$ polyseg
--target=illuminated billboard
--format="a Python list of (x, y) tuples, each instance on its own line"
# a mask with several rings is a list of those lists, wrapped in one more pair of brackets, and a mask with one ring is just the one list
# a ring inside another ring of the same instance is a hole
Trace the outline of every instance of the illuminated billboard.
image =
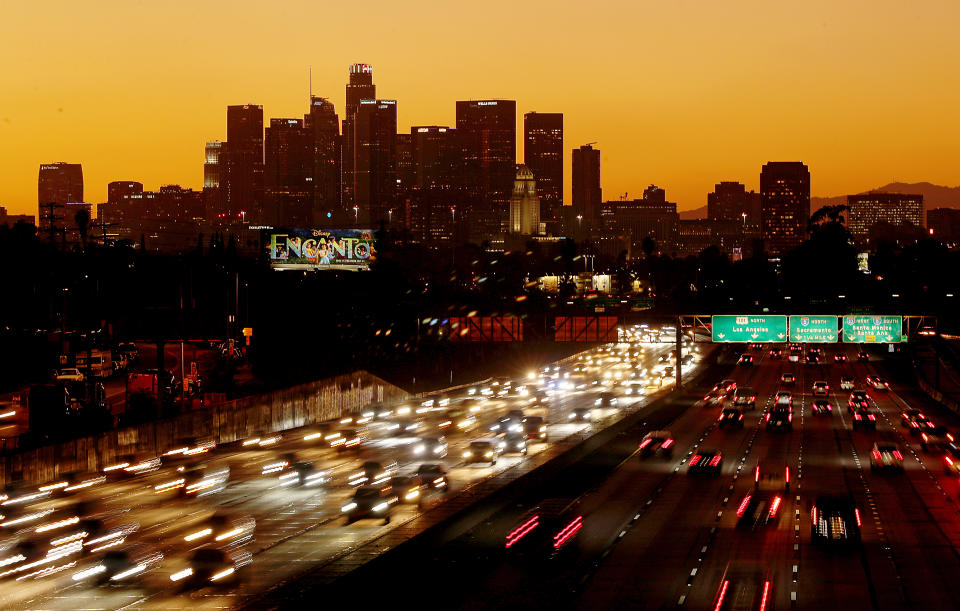
[(273, 229), (268, 232), (266, 241), (270, 266), (276, 269), (301, 270), (328, 269), (366, 270), (375, 258), (376, 253), (374, 231), (367, 229)]

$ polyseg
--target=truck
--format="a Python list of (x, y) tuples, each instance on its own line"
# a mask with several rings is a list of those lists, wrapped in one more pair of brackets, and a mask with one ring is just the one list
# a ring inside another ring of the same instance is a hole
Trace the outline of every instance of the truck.
[(75, 358), (76, 367), (91, 377), (108, 377), (112, 375), (114, 371), (114, 367), (111, 350), (91, 349), (78, 352)]

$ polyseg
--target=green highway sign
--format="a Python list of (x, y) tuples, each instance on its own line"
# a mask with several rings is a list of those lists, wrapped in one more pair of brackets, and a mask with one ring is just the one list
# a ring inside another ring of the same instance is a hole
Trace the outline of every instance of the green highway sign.
[(712, 317), (712, 341), (717, 342), (754, 342), (763, 343), (787, 341), (787, 317), (783, 315), (716, 315)]
[(838, 316), (817, 316), (789, 315), (789, 334), (791, 342), (808, 343), (825, 343), (838, 341)]
[(843, 317), (843, 342), (848, 343), (891, 343), (905, 341), (902, 331), (902, 317), (889, 315), (878, 316), (874, 315), (848, 315)]

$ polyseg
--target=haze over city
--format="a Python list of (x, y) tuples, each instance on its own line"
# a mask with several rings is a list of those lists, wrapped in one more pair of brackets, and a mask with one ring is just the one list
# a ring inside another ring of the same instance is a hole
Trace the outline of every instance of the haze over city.
[[(924, 3), (921, 11), (899, 2), (609, 2), (590, 6), (561, 2), (487, 2), (483, 7), (436, 2), (369, 2), (361, 12), (346, 6), (293, 1), (270, 7), (254, 2), (178, 2), (157, 4), (48, 2), (42, 12), (26, 2), (7, 6), (0, 28), (0, 46), (6, 59), (0, 111), (0, 203), (11, 213), (36, 213), (37, 165), (60, 160), (83, 163), (87, 202), (106, 202), (106, 183), (119, 179), (138, 180), (151, 189), (170, 182), (199, 189), (204, 141), (225, 138), (224, 107), (230, 104), (261, 103), (267, 117), (301, 116), (308, 96), (308, 71), (312, 65), (314, 95), (328, 96), (342, 110), (345, 67), (360, 60), (375, 67), (379, 96), (398, 100), (398, 131), (413, 125), (452, 125), (455, 100), (493, 98), (517, 99), (518, 133), (527, 110), (565, 113), (565, 149), (596, 141), (603, 154), (602, 188), (609, 199), (628, 192), (633, 199), (651, 182), (662, 186), (681, 210), (701, 207), (715, 182), (735, 179), (756, 190), (759, 166), (769, 159), (802, 160), (811, 168), (813, 196), (852, 194), (894, 181), (958, 184), (955, 159), (960, 123), (955, 107), (960, 50), (951, 29), (960, 17), (960, 4), (944, 0)], [(569, 157), (564, 201), (570, 204)]]

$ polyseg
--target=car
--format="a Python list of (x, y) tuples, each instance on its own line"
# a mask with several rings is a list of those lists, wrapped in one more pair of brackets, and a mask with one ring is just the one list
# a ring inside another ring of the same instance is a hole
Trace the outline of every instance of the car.
[(867, 385), (876, 390), (885, 391), (889, 390), (889, 383), (883, 378), (879, 376), (867, 376), (866, 381)]
[(834, 360), (839, 363), (846, 362), (847, 358), (846, 354), (840, 353), (834, 355)]
[(235, 513), (228, 511), (217, 511), (212, 515), (188, 528), (182, 538), (185, 543), (199, 545), (214, 542), (218, 545), (228, 547), (238, 547), (248, 542), (253, 538), (256, 525), (255, 519), (247, 514)]
[(918, 422), (916, 428), (912, 427), (909, 429), (912, 436), (918, 436), (922, 437), (923, 434), (928, 434), (937, 429), (937, 425), (930, 419), (925, 419)]
[(725, 570), (710, 605), (710, 609), (717, 611), (730, 611), (744, 609), (767, 611), (772, 608), (775, 597), (773, 580), (768, 568), (757, 562), (738, 562), (731, 562)]
[(712, 389), (715, 391), (723, 391), (726, 397), (732, 397), (737, 389), (737, 384), (735, 380), (729, 379), (724, 379)]
[(540, 442), (545, 442), (547, 439), (547, 425), (543, 417), (539, 416), (528, 416), (523, 420), (524, 433), (529, 441)]
[(492, 432), (500, 434), (507, 433), (523, 433), (523, 417), (514, 417), (509, 414), (498, 419), (490, 428)]
[(754, 356), (751, 354), (745, 353), (741, 355), (738, 361), (738, 365), (743, 366), (752, 366), (754, 363)]
[(871, 469), (875, 470), (882, 469), (888, 469), (903, 470), (903, 455), (898, 445), (894, 443), (884, 442), (875, 442), (871, 451)]
[(782, 507), (785, 503), (783, 494), (772, 490), (755, 490), (747, 493), (739, 504), (736, 512), (738, 529), (757, 530), (769, 526), (775, 529), (779, 521)]
[(488, 463), (492, 466), (496, 464), (498, 456), (502, 453), (503, 447), (503, 441), (496, 438), (482, 438), (470, 442), (470, 444), (463, 454), (464, 462), (467, 465), (482, 463)]
[(954, 442), (954, 436), (948, 432), (945, 426), (934, 426), (933, 428), (921, 433), (921, 448), (924, 452), (937, 453), (946, 453)]
[(811, 410), (813, 415), (828, 415), (832, 413), (832, 404), (827, 400), (823, 399), (813, 400)]
[(847, 375), (841, 377), (840, 382), (840, 386), (841, 390), (853, 390), (855, 387), (854, 378), (851, 376), (845, 376)]
[(762, 351), (763, 347), (763, 343), (751, 343), (750, 345), (750, 349), (756, 351)]
[(331, 471), (328, 469), (318, 469), (312, 461), (296, 461), (288, 463), (278, 474), (277, 477), (281, 486), (286, 487), (310, 487), (321, 486), (327, 484), (331, 481)]
[(688, 469), (688, 473), (693, 474), (703, 473), (710, 474), (720, 474), (722, 470), (722, 455), (719, 449), (699, 449), (690, 459)]
[(508, 432), (502, 439), (503, 443), (501, 454), (519, 454), (526, 457), (528, 451), (527, 435), (523, 432), (517, 433), (512, 433)]
[(357, 488), (351, 500), (341, 508), (346, 517), (346, 523), (350, 524), (359, 519), (383, 519), (383, 524), (389, 524), (391, 517), (391, 508), (398, 503), (399, 499), (390, 485), (365, 485)]
[(864, 409), (869, 407), (870, 403), (869, 396), (866, 391), (860, 390), (855, 390), (850, 393), (848, 400), (848, 410), (852, 413), (858, 408)]
[(137, 582), (145, 575), (160, 567), (164, 556), (160, 551), (144, 545), (122, 544), (122, 547), (116, 547), (107, 550), (91, 564), (76, 572), (72, 576), (72, 581), (84, 583), (123, 585)]
[(78, 368), (64, 368), (57, 371), (55, 376), (55, 380), (59, 381), (82, 382), (86, 379), (84, 375)]
[(944, 471), (946, 475), (956, 477), (960, 476), (960, 450), (954, 446), (948, 454), (944, 456)]
[(806, 364), (819, 364), (819, 355), (810, 353), (808, 353), (805, 357)]
[(610, 392), (602, 392), (599, 397), (595, 401), (595, 406), (602, 408), (615, 408), (617, 405), (617, 398)]
[(778, 391), (775, 397), (775, 406), (784, 407), (791, 407), (793, 402), (793, 397), (791, 391)]
[(751, 410), (755, 409), (756, 403), (756, 393), (751, 387), (739, 387), (737, 391), (733, 402), (734, 406), (742, 410)]
[(718, 427), (722, 429), (726, 426), (732, 426), (743, 429), (744, 425), (744, 414), (739, 408), (733, 407), (729, 407), (722, 410), (718, 419)]
[(397, 496), (399, 503), (419, 503), (421, 498), (421, 494), (424, 488), (422, 481), (418, 475), (397, 475), (389, 479), (389, 484), (392, 488), (392, 493)]
[(812, 394), (815, 396), (829, 396), (829, 385), (824, 381), (815, 381), (812, 388)]
[(569, 413), (568, 418), (571, 422), (589, 422), (591, 418), (591, 413), (589, 409), (584, 407), (576, 407)]
[(866, 351), (860, 350), (858, 353), (858, 361), (869, 361), (869, 355)]
[(901, 426), (908, 428), (916, 428), (910, 423), (916, 423), (919, 427), (919, 423), (928, 419), (921, 410), (913, 408), (909, 408), (901, 412)]
[(780, 378), (781, 383), (785, 385), (791, 385), (795, 384), (796, 380), (795, 374), (787, 372), (789, 373), (783, 373)]
[(783, 351), (779, 348), (771, 348), (768, 352), (768, 357), (772, 359), (778, 359), (782, 358)]
[(704, 396), (703, 399), (697, 402), (701, 407), (707, 407), (722, 406), (726, 397), (726, 393), (721, 389), (713, 390)]
[(852, 499), (848, 497), (821, 495), (816, 498), (811, 510), (811, 543), (816, 544), (855, 544), (861, 541), (861, 519), (859, 511)]
[(861, 429), (876, 430), (876, 416), (869, 407), (858, 407), (854, 409), (852, 426), (854, 431)]
[(449, 481), (446, 471), (442, 465), (434, 463), (425, 463), (418, 466), (417, 474), (426, 489), (438, 491), (445, 493), (449, 491)]
[(203, 547), (193, 552), (190, 557), (188, 567), (182, 570), (174, 572), (170, 576), (171, 581), (180, 583), (186, 587), (201, 587), (214, 585), (233, 586), (240, 581), (240, 569), (252, 562), (252, 554), (244, 550), (229, 551), (218, 547)]
[(413, 456), (417, 459), (424, 459), (428, 458), (441, 459), (447, 457), (448, 448), (448, 444), (445, 437), (439, 436), (437, 437), (423, 437), (412, 444), (411, 449)]
[(579, 500), (564, 498), (549, 498), (541, 501), (533, 508), (522, 515), (507, 532), (504, 538), (504, 548), (514, 554), (550, 558), (555, 557), (577, 534), (583, 527), (583, 515), (579, 510)]
[(675, 442), (669, 430), (659, 430), (648, 432), (638, 445), (638, 449), (641, 459), (651, 456), (658, 455), (668, 458), (672, 456)]
[(782, 431), (792, 431), (792, 407), (779, 404), (771, 409), (766, 415), (765, 420), (766, 429), (769, 431), (775, 430)]
[(550, 398), (549, 394), (545, 391), (541, 390), (537, 390), (529, 397), (528, 402), (531, 407), (547, 407), (549, 404)]
[(163, 494), (169, 492), (174, 492), (182, 498), (197, 498), (223, 491), (226, 487), (229, 480), (230, 469), (226, 466), (191, 465), (177, 471), (166, 478), (160, 483), (154, 486), (154, 491), (158, 494)]

